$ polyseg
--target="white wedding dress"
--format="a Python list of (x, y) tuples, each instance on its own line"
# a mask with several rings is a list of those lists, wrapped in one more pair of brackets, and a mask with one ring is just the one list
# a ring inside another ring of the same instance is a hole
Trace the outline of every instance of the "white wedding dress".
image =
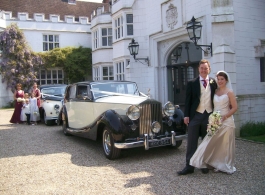
[[(214, 136), (210, 136), (206, 135), (194, 154), (190, 161), (190, 165), (199, 168), (207, 168), (212, 167), (217, 170), (231, 174), (235, 172), (236, 168), (234, 167), (235, 149), (235, 126), (233, 116), (231, 116), (225, 120), (222, 125)], [(220, 111), (222, 116), (229, 112), (230, 108), (229, 99), (228, 95), (226, 94), (219, 96), (215, 94), (214, 97), (214, 111)]]

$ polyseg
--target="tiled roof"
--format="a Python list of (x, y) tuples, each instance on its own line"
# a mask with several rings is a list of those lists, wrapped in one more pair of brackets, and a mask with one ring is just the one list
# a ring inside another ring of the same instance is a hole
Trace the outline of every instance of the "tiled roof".
[(68, 4), (68, 0), (1, 0), (0, 6), (0, 10), (9, 11), (13, 12), (12, 13), (12, 17), (17, 17), (17, 13), (20, 12), (25, 12), (29, 13), (29, 18), (33, 18), (33, 14), (36, 13), (44, 13), (45, 15), (45, 19), (49, 19), (49, 15), (51, 14), (55, 14), (60, 15), (60, 19), (63, 20), (65, 15), (72, 15), (76, 17), (77, 18), (80, 16), (84, 16), (89, 18), (90, 21), (91, 17), (91, 13), (99, 7), (105, 6), (105, 10), (108, 10), (109, 4), (107, 3), (83, 2), (85, 1), (76, 1), (76, 4)]

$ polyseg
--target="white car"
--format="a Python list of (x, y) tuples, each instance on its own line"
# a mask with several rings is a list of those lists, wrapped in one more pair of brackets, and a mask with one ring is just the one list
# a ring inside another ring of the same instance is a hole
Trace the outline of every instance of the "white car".
[(63, 107), (58, 118), (58, 124), (62, 124), (62, 130), (65, 135), (76, 135), (94, 140), (101, 139), (104, 153), (108, 159), (114, 159), (119, 157), (121, 149), (140, 147), (144, 147), (146, 151), (150, 148), (164, 146), (172, 146), (179, 147), (186, 136), (186, 129), (183, 121), (184, 115), (178, 106), (174, 106), (171, 102), (167, 102), (164, 106), (158, 101), (152, 99), (138, 91), (137, 83), (126, 81), (88, 81), (86, 82), (81, 82), (69, 85), (66, 89)]
[(47, 125), (51, 125), (56, 123), (57, 121), (60, 109), (62, 108), (62, 104), (64, 96), (65, 90), (65, 89), (67, 85), (63, 84), (56, 84), (52, 85), (41, 85), (40, 88), (41, 96), (40, 115), (41, 120)]

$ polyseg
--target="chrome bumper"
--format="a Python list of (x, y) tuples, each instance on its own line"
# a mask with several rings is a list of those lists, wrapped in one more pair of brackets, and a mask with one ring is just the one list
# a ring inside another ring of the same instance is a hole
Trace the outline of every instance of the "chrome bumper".
[[(153, 139), (149, 139), (147, 134), (144, 134), (144, 140), (135, 142), (125, 143), (114, 143), (114, 146), (119, 149), (126, 149), (138, 147), (145, 147), (145, 150), (148, 150), (149, 148), (149, 142), (153, 142), (158, 141), (158, 139)], [(182, 140), (187, 138), (187, 134), (183, 135), (180, 135), (176, 136), (174, 131), (172, 131), (171, 140), (171, 145), (174, 146), (176, 145), (176, 141)], [(160, 140), (165, 140), (169, 138), (161, 138)]]

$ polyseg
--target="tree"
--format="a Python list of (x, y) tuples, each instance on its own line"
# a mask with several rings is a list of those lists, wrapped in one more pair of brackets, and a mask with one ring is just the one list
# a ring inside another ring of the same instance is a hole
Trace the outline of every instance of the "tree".
[(19, 29), (17, 25), (13, 23), (4, 30), (0, 35), (0, 43), (2, 50), (2, 60), (0, 63), (0, 70), (2, 77), (2, 82), (7, 82), (7, 89), (10, 88), (14, 92), (17, 83), (21, 83), (25, 91), (29, 90), (33, 83), (37, 81), (37, 69), (42, 63), (41, 58), (31, 50), (31, 48), (27, 45), (25, 37), (23, 32)]

